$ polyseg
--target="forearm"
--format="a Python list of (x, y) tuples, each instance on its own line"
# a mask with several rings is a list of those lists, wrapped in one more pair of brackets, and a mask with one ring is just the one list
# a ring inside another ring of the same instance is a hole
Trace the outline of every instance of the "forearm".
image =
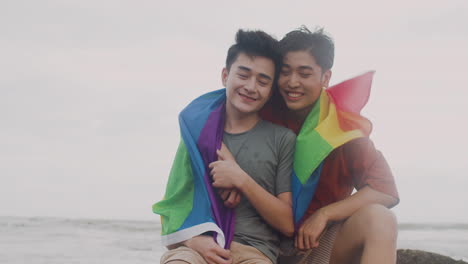
[(181, 242), (173, 244), (167, 246), (165, 247), (169, 250), (172, 250), (177, 248), (181, 246), (186, 246), (186, 244), (185, 244), (187, 241), (188, 240)]
[(372, 204), (380, 204), (388, 208), (393, 206), (398, 202), (397, 198), (391, 196), (377, 191), (368, 186), (361, 189), (351, 196), (345, 199), (331, 204), (321, 208), (319, 211), (324, 214), (325, 214), (329, 221), (337, 221), (345, 219), (353, 215), (356, 211), (364, 206)]
[(294, 232), (293, 216), (292, 211), (292, 200), (290, 192), (278, 195), (283, 199), (278, 198), (267, 191), (254, 181), (250, 176), (246, 175), (244, 182), (237, 187), (254, 207), (266, 222), (285, 235), (289, 237), (293, 236)]

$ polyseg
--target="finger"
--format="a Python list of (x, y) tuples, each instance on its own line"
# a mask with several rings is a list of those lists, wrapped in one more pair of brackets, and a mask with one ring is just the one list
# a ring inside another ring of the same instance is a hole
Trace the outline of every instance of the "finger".
[(304, 245), (303, 240), (304, 236), (303, 235), (303, 230), (300, 229), (298, 233), (297, 240), (297, 248), (302, 249), (300, 250), (304, 249)]
[(312, 246), (314, 248), (318, 247), (319, 246), (319, 242), (317, 241), (316, 240)]
[(240, 203), (241, 199), (241, 194), (238, 192), (236, 192), (236, 195), (233, 206), (236, 206)]
[(323, 236), (325, 232), (323, 230), (322, 233), (318, 236), (312, 241), (312, 245), (310, 246), (314, 247), (318, 247), (319, 246), (319, 242), (322, 237)]
[(235, 160), (234, 156), (232, 154), (228, 148), (223, 144), (221, 148), (221, 151), (225, 160)]
[(230, 254), (230, 250), (225, 249), (221, 247), (216, 247), (215, 250), (214, 250), (217, 255), (225, 259), (229, 259), (231, 257)]
[(216, 150), (217, 156), (218, 154), (218, 159), (221, 160), (225, 160), (224, 154), (223, 154), (221, 150)]
[(304, 234), (303, 241), (304, 239), (304, 249), (308, 250), (309, 249), (311, 248), (311, 243), (309, 242), (311, 242), (313, 238), (310, 235)]
[(310, 240), (310, 247), (313, 248), (317, 247), (319, 243), (319, 239), (317, 235), (316, 237)]
[(209, 168), (212, 169), (216, 164), (215, 165), (216, 161), (213, 161), (215, 162), (211, 162), (209, 165)]
[(232, 190), (229, 193), (229, 195), (227, 201), (230, 205), (234, 204), (236, 195), (236, 191)]
[(227, 201), (225, 200), (228, 199), (230, 192), (230, 190), (223, 189), (220, 191), (220, 195), (223, 201)]
[(224, 204), (225, 207), (233, 209), (231, 208), (234, 208), (234, 206), (230, 203), (227, 201), (225, 201)]

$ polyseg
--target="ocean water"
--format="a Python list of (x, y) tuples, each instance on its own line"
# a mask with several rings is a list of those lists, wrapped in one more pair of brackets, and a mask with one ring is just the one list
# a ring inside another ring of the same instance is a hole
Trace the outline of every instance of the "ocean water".
[[(160, 236), (160, 226), (158, 222), (140, 221), (48, 218), (36, 217), (29, 218), (19, 217), (0, 217), (0, 264), (52, 264), (56, 263), (117, 264), (130, 263), (134, 264), (159, 263), (159, 259), (165, 250), (161, 245)], [(400, 224), (398, 248), (409, 248), (426, 250), (450, 256), (459, 259), (468, 260), (468, 224)]]

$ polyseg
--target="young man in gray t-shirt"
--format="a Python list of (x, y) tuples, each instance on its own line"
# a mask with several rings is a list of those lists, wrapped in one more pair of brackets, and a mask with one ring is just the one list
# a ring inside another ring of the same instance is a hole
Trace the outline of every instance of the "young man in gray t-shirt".
[(277, 41), (262, 31), (240, 31), (236, 34), (236, 43), (229, 49), (225, 67), (222, 72), (222, 81), (226, 89), (226, 118), (222, 149), (218, 151), (219, 160), (210, 164), (213, 186), (222, 192), (222, 196), (228, 204), (238, 197), (242, 197), (236, 208), (235, 229), (234, 239), (229, 250), (225, 250), (215, 243), (212, 237), (200, 235), (176, 245), (162, 257), (161, 263), (217, 263), (221, 264), (240, 263), (253, 259), (256, 263), (275, 263), (278, 253), (279, 233), (289, 236), (293, 235), (294, 230), (291, 204), (292, 200), (290, 186), (295, 138), (293, 132), (260, 119), (258, 112), (269, 99), (279, 66), (280, 60), (277, 50)]
[[(242, 171), (262, 188), (269, 193), (272, 197), (259, 197), (256, 199), (263, 199), (275, 197), (280, 197), (291, 192), (291, 175), (294, 150), (295, 136), (291, 131), (283, 127), (275, 125), (266, 121), (261, 120), (251, 129), (242, 133), (224, 133), (223, 142), (231, 152)], [(255, 247), (270, 259), (275, 261), (278, 256), (279, 235), (277, 229), (273, 228), (263, 217), (270, 217), (266, 211), (263, 216), (259, 210), (266, 209), (274, 204), (260, 204), (267, 207), (258, 209), (250, 201), (252, 194), (247, 194), (242, 197), (240, 202), (235, 209), (236, 220), (235, 225), (234, 241)], [(249, 185), (249, 179), (246, 175), (245, 184), (244, 188), (241, 183), (234, 187), (245, 192), (249, 192), (244, 189), (255, 188)], [(218, 175), (214, 172), (215, 186), (218, 184)], [(288, 230), (284, 229), (283, 232), (289, 234)], [(259, 196), (266, 194), (258, 193)], [(280, 217), (271, 215), (271, 217)]]

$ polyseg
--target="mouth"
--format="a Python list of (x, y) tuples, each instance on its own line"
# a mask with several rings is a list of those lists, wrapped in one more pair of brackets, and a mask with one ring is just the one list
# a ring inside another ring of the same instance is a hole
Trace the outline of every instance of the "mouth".
[(239, 96), (244, 100), (248, 102), (253, 102), (257, 101), (257, 98), (254, 98), (241, 93), (238, 93)]
[(284, 97), (286, 97), (285, 99), (289, 101), (297, 101), (301, 99), (304, 95), (304, 93), (296, 92), (284, 91), (283, 94), (287, 96)]

